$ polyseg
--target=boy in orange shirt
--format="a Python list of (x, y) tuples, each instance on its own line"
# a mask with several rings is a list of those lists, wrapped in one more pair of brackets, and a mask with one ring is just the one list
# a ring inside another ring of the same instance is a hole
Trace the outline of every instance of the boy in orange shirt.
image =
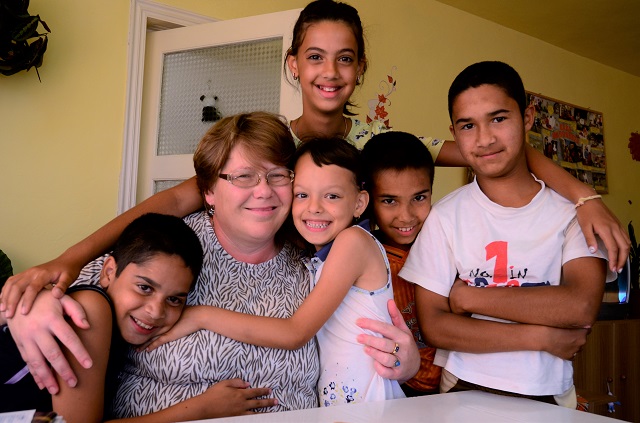
[(424, 144), (415, 136), (404, 132), (394, 131), (376, 135), (364, 146), (361, 156), (365, 179), (365, 188), (369, 193), (371, 200), (367, 211), (372, 224), (373, 233), (385, 248), (390, 265), (395, 301), (407, 325), (413, 334), (420, 353), (421, 363), (417, 374), (401, 386), (407, 396), (414, 396), (437, 393), (441, 374), (441, 368), (433, 364), (436, 349), (427, 345), (419, 330), (415, 308), (414, 289), (413, 285), (398, 277), (398, 273), (404, 264), (409, 251), (431, 209), (431, 197), (434, 174), (434, 164), (432, 158)]

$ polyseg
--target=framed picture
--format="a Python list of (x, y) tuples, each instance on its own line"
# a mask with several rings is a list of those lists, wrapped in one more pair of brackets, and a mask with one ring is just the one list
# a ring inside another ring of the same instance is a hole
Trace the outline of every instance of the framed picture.
[(604, 130), (602, 113), (567, 103), (527, 91), (527, 102), (535, 108), (534, 124), (527, 134), (528, 143), (558, 164), (581, 181), (593, 187), (599, 193), (608, 193), (606, 174), (606, 162), (604, 144)]

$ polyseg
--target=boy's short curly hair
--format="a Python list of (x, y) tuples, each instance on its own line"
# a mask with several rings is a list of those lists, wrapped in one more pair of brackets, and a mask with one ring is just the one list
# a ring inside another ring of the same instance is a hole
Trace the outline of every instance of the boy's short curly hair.
[(380, 172), (388, 170), (401, 171), (407, 169), (424, 170), (428, 175), (432, 185), (434, 180), (435, 168), (433, 158), (425, 145), (415, 136), (409, 133), (398, 131), (390, 131), (373, 136), (365, 145), (361, 154), (361, 159), (363, 168), (365, 187), (371, 193), (374, 187), (373, 181)]
[(517, 71), (507, 64), (499, 61), (485, 61), (473, 64), (464, 69), (455, 79), (451, 85), (448, 94), (448, 108), (450, 119), (452, 119), (452, 112), (453, 104), (459, 95), (470, 88), (476, 88), (482, 85), (493, 85), (502, 89), (511, 98), (515, 100), (519, 107), (523, 118), (527, 106), (525, 89), (521, 78)]
[(120, 275), (123, 270), (131, 263), (139, 265), (145, 263), (159, 254), (174, 255), (180, 257), (191, 271), (195, 282), (201, 270), (203, 259), (203, 252), (201, 244), (197, 236), (189, 226), (181, 219), (174, 216), (152, 213), (148, 213), (137, 218), (126, 227), (116, 242), (111, 254), (116, 262), (116, 276)]

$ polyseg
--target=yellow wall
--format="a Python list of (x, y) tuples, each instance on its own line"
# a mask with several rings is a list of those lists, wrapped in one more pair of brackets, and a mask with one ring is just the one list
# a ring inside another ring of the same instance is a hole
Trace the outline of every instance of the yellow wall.
[[(129, 1), (32, 0), (29, 11), (42, 17), (53, 30), (44, 64), (40, 69), (43, 82), (39, 83), (33, 69), (10, 77), (0, 77), (0, 170), (4, 183), (0, 184), (0, 247), (12, 259), (16, 272), (51, 258), (116, 215), (121, 160), (126, 82)], [(632, 161), (627, 146), (630, 132), (640, 130), (640, 109), (636, 106), (640, 93), (640, 79), (575, 55), (545, 43), (431, 0), (415, 1), (350, 0), (359, 9), (367, 34), (370, 65), (365, 84), (355, 97), (363, 114), (367, 112), (366, 104), (379, 90), (378, 84), (396, 66), (397, 91), (390, 96), (390, 122), (396, 129), (439, 137), (449, 137), (446, 95), (450, 83), (460, 70), (476, 61), (494, 59), (508, 62), (520, 72), (528, 90), (602, 112), (604, 116), (609, 192), (603, 199), (625, 224), (632, 219), (640, 227), (639, 195), (640, 163)], [(252, 0), (162, 0), (167, 4), (222, 19), (303, 7), (307, 0), (273, 0), (265, 3)], [(461, 170), (438, 168), (436, 176), (436, 199), (459, 186), (463, 179)]]

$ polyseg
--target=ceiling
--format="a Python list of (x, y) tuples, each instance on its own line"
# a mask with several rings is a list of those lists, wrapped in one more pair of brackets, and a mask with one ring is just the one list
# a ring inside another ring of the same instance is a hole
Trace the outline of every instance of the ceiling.
[(636, 76), (640, 77), (640, 0), (455, 0), (435, 0), (442, 3), (539, 39), (566, 50)]

